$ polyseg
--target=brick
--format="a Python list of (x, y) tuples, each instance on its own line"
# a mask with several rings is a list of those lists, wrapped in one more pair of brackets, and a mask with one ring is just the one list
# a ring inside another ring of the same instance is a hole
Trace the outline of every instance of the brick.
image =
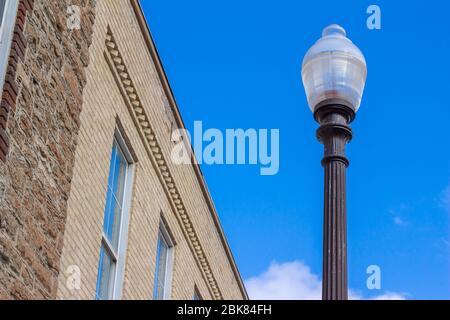
[(21, 3), (23, 3), (24, 6), (27, 12), (31, 12), (33, 10), (34, 0), (22, 0)]
[[(61, 108), (66, 106), (67, 96), (74, 95), (81, 102), (85, 81), (80, 81), (77, 76), (65, 74), (60, 68), (56, 72), (57, 86), (50, 88), (46, 75), (53, 61), (65, 61), (71, 69), (78, 72), (86, 66), (86, 49), (91, 45), (81, 38), (77, 48), (72, 42), (61, 42), (63, 30), (54, 30), (51, 18), (47, 13), (47, 3), (39, 2), (34, 8), (34, 0), (20, 0), (17, 15), (4, 85), (1, 92), (0, 113), (0, 169), (0, 181), (5, 184), (0, 195), (0, 237), (5, 236), (10, 243), (16, 243), (11, 251), (6, 251), (0, 247), (2, 266), (0, 270), (0, 295), (2, 299), (27, 299), (56, 298), (60, 259), (66, 220), (67, 202), (69, 198), (70, 183), (75, 151), (79, 125), (73, 125), (72, 114), (62, 112)], [(65, 17), (67, 5), (65, 0), (56, 0), (49, 3), (57, 16)], [(79, 117), (81, 107), (72, 111), (74, 117)], [(50, 136), (55, 138), (54, 144), (46, 144)], [(96, 1), (88, 1), (85, 6), (95, 5)], [(27, 52), (28, 44), (33, 49)], [(63, 164), (65, 169), (58, 168)], [(65, 131), (61, 124), (67, 127)], [(53, 94), (46, 94), (47, 90)], [(56, 154), (51, 152), (51, 147)]]
[(26, 286), (19, 280), (16, 280), (12, 286), (11, 291), (11, 296), (15, 299), (28, 300), (32, 299), (33, 296), (30, 289)]
[(16, 42), (24, 51), (26, 47), (26, 40), (22, 31), (16, 23), (16, 25), (13, 34), (13, 42)]
[(7, 81), (5, 81), (3, 89), (3, 94), (2, 98), (11, 106), (15, 106), (16, 102), (17, 94), (16, 90), (17, 90), (15, 82), (13, 83), (11, 83)]
[(0, 106), (0, 129), (6, 130), (6, 124), (7, 122), (10, 109), (10, 108), (9, 104), (5, 101), (1, 101)]
[(14, 38), (11, 44), (11, 50), (13, 50), (17, 53), (17, 57), (21, 60), (25, 59), (24, 58), (25, 52), (26, 47), (21, 45), (18, 41), (13, 41), (15, 40)]
[(4, 129), (0, 129), (0, 149), (2, 153), (6, 156), (8, 152), (9, 146), (9, 140)]
[(8, 65), (8, 71), (14, 72), (15, 73), (17, 66), (18, 61), (19, 63), (19, 58), (18, 53), (15, 48), (11, 48), (10, 53)]

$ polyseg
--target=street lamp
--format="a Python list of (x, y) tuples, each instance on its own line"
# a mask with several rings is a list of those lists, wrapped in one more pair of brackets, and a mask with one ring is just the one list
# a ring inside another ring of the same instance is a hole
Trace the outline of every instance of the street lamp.
[(306, 93), (308, 102), (315, 119), (320, 125), (317, 134), (319, 141), (324, 144), (324, 156), (322, 163), (325, 172), (324, 199), (323, 250), (323, 273), (322, 296), (323, 300), (348, 300), (347, 267), (346, 197), (346, 172), (349, 162), (345, 155), (345, 145), (352, 139), (352, 131), (349, 125), (354, 119), (362, 98), (367, 72), (365, 58), (361, 52), (346, 36), (345, 30), (338, 25), (334, 24), (323, 29), (322, 37), (309, 49), (304, 58), (302, 68), (302, 78)]

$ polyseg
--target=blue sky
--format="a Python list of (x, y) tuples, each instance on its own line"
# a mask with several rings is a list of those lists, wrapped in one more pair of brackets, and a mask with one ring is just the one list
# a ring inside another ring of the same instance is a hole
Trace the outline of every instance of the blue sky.
[[(299, 262), (313, 275), (321, 275), (323, 171), (320, 162), (323, 153), (322, 146), (315, 138), (316, 124), (308, 107), (300, 77), (301, 61), (308, 48), (317, 40), (325, 26), (332, 23), (342, 24), (351, 40), (364, 52), (368, 66), (368, 77), (361, 107), (353, 124), (354, 138), (346, 150), (351, 162), (348, 172), (348, 235), (349, 287), (361, 296), (370, 297), (395, 291), (410, 299), (450, 299), (450, 124), (450, 35), (450, 5), (443, 1), (335, 1), (328, 0), (304, 1), (236, 1), (177, 1), (154, 0), (142, 2), (144, 10), (187, 128), (192, 130), (194, 121), (201, 120), (205, 128), (280, 128), (280, 172), (274, 176), (260, 176), (257, 166), (201, 166), (243, 279), (259, 277), (265, 274), (272, 262), (280, 265)], [(380, 265), (382, 274), (382, 290), (369, 291), (366, 287), (366, 268), (370, 265)], [(382, 30), (369, 30), (366, 26), (366, 9), (371, 3), (381, 7)]]

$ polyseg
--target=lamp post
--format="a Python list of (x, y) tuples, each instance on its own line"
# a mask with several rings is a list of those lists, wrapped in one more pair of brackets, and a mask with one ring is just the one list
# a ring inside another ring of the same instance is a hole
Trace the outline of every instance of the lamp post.
[(317, 131), (317, 137), (324, 146), (324, 156), (322, 163), (325, 173), (324, 178), (324, 212), (323, 235), (323, 270), (322, 299), (327, 300), (348, 300), (347, 269), (346, 195), (346, 172), (349, 162), (345, 155), (345, 145), (352, 139), (352, 131), (349, 125), (354, 119), (360, 104), (367, 73), (365, 58), (361, 52), (346, 36), (345, 30), (340, 26), (333, 24), (323, 30), (322, 37), (309, 49), (304, 58), (302, 68), (302, 78), (309, 104), (315, 119), (321, 125)]

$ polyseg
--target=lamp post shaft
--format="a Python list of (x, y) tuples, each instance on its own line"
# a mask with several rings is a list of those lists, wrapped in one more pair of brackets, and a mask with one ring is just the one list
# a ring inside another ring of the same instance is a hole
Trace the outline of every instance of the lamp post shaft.
[(347, 265), (346, 172), (349, 162), (345, 155), (345, 146), (352, 138), (352, 131), (349, 125), (355, 119), (355, 112), (359, 109), (367, 77), (367, 63), (361, 51), (346, 35), (345, 29), (338, 25), (332, 24), (325, 28), (322, 33), (322, 37), (306, 52), (302, 64), (302, 79), (309, 107), (313, 111), (315, 119), (321, 125), (317, 131), (317, 136), (324, 146), (324, 156), (322, 163), (324, 170), (324, 212), (323, 235), (323, 282), (322, 299), (327, 300), (348, 300)]
[(324, 156), (322, 163), (324, 170), (324, 212), (323, 235), (323, 267), (322, 300), (348, 300), (347, 266), (347, 233), (346, 210), (346, 172), (349, 162), (345, 155), (345, 147), (352, 137), (352, 132), (349, 125), (355, 116), (354, 110), (344, 102), (337, 100), (327, 100), (316, 107), (314, 115), (320, 126), (317, 132), (317, 136), (324, 146)]

